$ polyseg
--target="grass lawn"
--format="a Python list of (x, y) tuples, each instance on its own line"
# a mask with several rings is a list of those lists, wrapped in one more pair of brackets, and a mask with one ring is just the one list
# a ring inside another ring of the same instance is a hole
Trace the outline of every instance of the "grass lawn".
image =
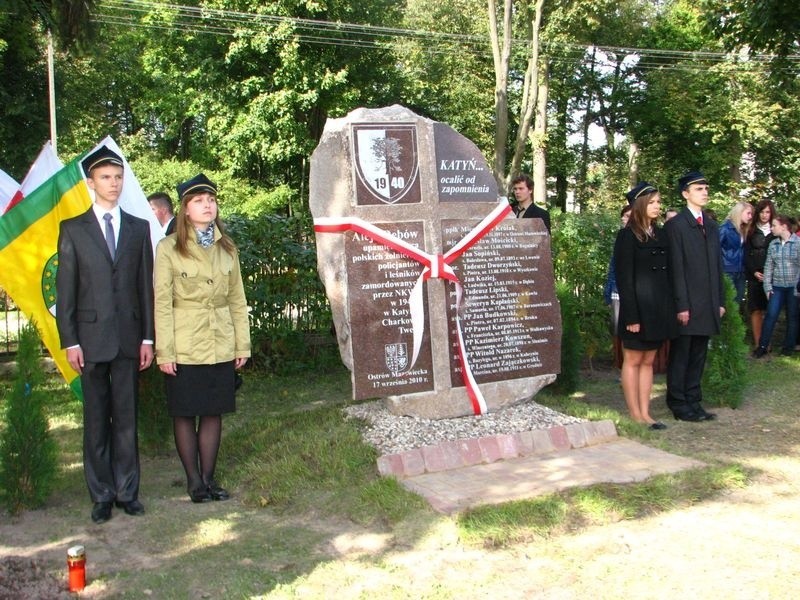
[[(600, 485), (525, 501), (477, 509), (455, 517), (440, 516), (394, 481), (376, 476), (376, 451), (361, 441), (358, 422), (344, 419), (341, 408), (351, 402), (349, 374), (343, 371), (282, 377), (246, 373), (236, 413), (225, 418), (218, 476), (235, 495), (231, 501), (193, 506), (186, 497), (182, 469), (168, 438), (163, 450), (143, 453), (142, 497), (149, 513), (138, 520), (117, 512), (105, 526), (92, 525), (80, 460), (81, 406), (58, 381), (47, 382), (51, 427), (61, 449), (61, 468), (53, 496), (44, 507), (15, 516), (0, 515), (0, 556), (22, 555), (38, 558), (59, 575), (63, 572), (63, 555), (70, 543), (85, 543), (89, 560), (89, 583), (84, 597), (144, 598), (377, 597), (400, 598), (519, 597), (515, 592), (554, 589), (573, 590), (562, 597), (580, 597), (587, 590), (572, 560), (575, 540), (639, 523), (644, 532), (656, 521), (720, 505), (748, 488), (760, 490), (765, 478), (795, 469), (800, 433), (793, 394), (779, 393), (777, 381), (793, 381), (800, 373), (800, 360), (775, 358), (751, 363), (746, 400), (741, 410), (723, 409), (718, 422), (705, 424), (670, 423), (667, 431), (654, 434), (627, 420), (615, 372), (601, 371), (585, 377), (578, 392), (567, 397), (545, 391), (536, 399), (554, 408), (580, 417), (614, 419), (621, 435), (708, 463), (708, 467), (628, 485)], [(666, 420), (663, 379), (657, 379), (654, 417)], [(534, 563), (555, 570), (527, 573)], [(0, 379), (0, 391), (4, 396), (11, 383)]]

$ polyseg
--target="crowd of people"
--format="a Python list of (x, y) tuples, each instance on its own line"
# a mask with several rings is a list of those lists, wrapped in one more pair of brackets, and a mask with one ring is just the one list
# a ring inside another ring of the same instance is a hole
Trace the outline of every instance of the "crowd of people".
[(657, 187), (642, 181), (626, 194), (627, 203), (614, 248), (605, 291), (606, 303), (611, 306), (614, 332), (621, 345), (621, 386), (632, 419), (656, 430), (667, 428), (648, 413), (656, 353), (668, 349), (666, 403), (676, 420), (699, 422), (716, 418), (703, 408), (701, 382), (710, 335), (718, 334), (725, 311), (723, 277), (729, 278), (736, 292), (736, 300), (743, 314), (749, 313), (756, 359), (765, 356), (771, 349), (771, 337), (782, 308), (786, 314), (786, 333), (781, 352), (785, 356), (793, 355), (798, 339), (798, 303), (800, 271), (800, 242), (796, 224), (788, 216), (777, 214), (773, 202), (764, 199), (754, 206), (746, 201), (736, 202), (720, 227), (708, 205), (709, 184), (701, 172), (690, 172), (678, 180), (678, 190), (686, 205), (682, 210), (668, 209), (663, 214), (664, 227), (659, 226), (662, 216), (661, 197)]

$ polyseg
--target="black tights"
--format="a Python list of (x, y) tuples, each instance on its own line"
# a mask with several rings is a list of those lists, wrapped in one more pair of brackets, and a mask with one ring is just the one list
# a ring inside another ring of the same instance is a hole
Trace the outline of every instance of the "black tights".
[(195, 417), (174, 417), (174, 436), (177, 450), (186, 473), (189, 491), (196, 490), (206, 486), (213, 480), (216, 463), (221, 437), (221, 414), (212, 416), (199, 416), (199, 426)]

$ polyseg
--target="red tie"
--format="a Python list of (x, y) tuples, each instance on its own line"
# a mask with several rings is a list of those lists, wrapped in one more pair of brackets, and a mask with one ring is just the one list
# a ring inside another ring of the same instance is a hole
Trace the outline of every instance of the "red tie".
[(697, 223), (702, 226), (703, 224), (703, 220), (702, 215), (699, 215), (696, 220), (697, 220)]

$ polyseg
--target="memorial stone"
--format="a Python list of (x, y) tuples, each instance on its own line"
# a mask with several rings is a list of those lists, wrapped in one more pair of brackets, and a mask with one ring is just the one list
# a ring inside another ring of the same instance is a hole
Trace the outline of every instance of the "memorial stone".
[(315, 223), (319, 273), (330, 301), (342, 359), (352, 373), (354, 399), (384, 398), (391, 413), (431, 418), (446, 418), (478, 414), (532, 398), (542, 387), (554, 381), (560, 367), (561, 318), (554, 285), (549, 234), (540, 219), (515, 219), (505, 199), (500, 197), (492, 173), (476, 146), (449, 126), (420, 117), (402, 106), (355, 110), (345, 118), (328, 120), (321, 141), (311, 157), (310, 204)]

